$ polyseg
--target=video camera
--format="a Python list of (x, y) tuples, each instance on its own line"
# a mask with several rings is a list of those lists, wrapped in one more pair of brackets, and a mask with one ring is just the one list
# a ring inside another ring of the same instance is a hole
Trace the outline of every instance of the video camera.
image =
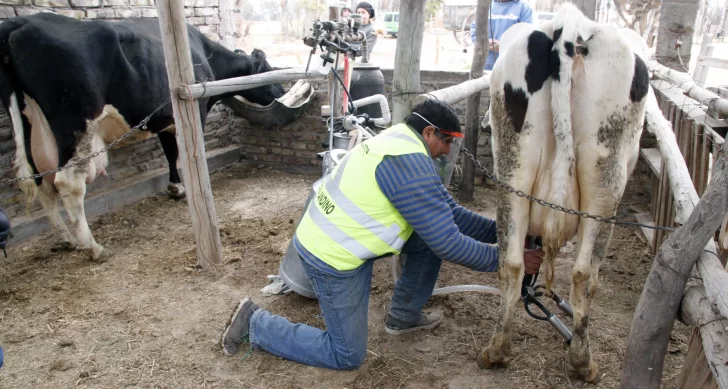
[(311, 64), (311, 59), (319, 47), (322, 52), (319, 57), (321, 58), (323, 67), (329, 70), (328, 64), (333, 64), (335, 55), (340, 53), (349, 56), (353, 59), (359, 54), (360, 48), (352, 43), (362, 42), (366, 39), (365, 34), (359, 31), (361, 27), (361, 16), (357, 14), (353, 14), (348, 17), (337, 20), (321, 21), (317, 19), (313, 22), (311, 30), (313, 34), (304, 38), (302, 43), (312, 48), (307, 65), (306, 72)]

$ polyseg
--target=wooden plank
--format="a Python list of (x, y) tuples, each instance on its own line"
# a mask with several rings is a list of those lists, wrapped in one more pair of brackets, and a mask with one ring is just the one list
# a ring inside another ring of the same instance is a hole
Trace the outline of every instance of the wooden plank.
[(410, 114), (414, 104), (415, 95), (413, 93), (421, 90), (420, 81), (420, 62), (425, 24), (425, 2), (418, 0), (400, 0), (400, 18), (395, 57), (395, 66), (393, 78), (393, 93), (392, 102), (393, 106), (392, 123), (398, 123), (403, 122), (405, 117)]
[(308, 74), (304, 66), (294, 68), (278, 70), (257, 74), (247, 76), (237, 77), (200, 84), (195, 84), (193, 79), (191, 85), (183, 85), (177, 88), (179, 98), (186, 100), (190, 100), (221, 95), (222, 94), (236, 92), (244, 90), (251, 89), (270, 84), (289, 81), (296, 81), (302, 79), (325, 79), (327, 75), (323, 75), (313, 69), (309, 69)]
[(706, 130), (708, 129), (705, 125), (701, 126), (702, 129), (700, 157), (700, 168), (699, 175), (700, 177), (699, 192), (701, 196), (704, 191), (706, 187), (707, 189), (710, 158), (710, 133)]
[(660, 177), (661, 175), (661, 162), (662, 158), (658, 149), (656, 148), (641, 148), (640, 151), (640, 155), (650, 168), (655, 176)]
[[(667, 217), (669, 204), (668, 205), (668, 200), (670, 192), (670, 187), (669, 176), (665, 167), (665, 163), (663, 159), (661, 170), (660, 186), (659, 209), (657, 218), (655, 221), (657, 226), (666, 226)], [(656, 230), (653, 246), (654, 251), (657, 252), (664, 239), (665, 231)]]
[[(478, 0), (476, 11), (476, 39), (473, 58), (471, 66), (470, 77), (471, 80), (484, 80), (483, 70), (488, 52), (488, 14), (491, 0)], [(465, 134), (464, 145), (477, 159), (477, 147), (479, 127), (480, 126), (479, 113), (481, 90), (476, 90), (467, 97), (465, 120)], [(475, 166), (472, 160), (466, 157), (463, 161), (463, 180), (459, 192), (459, 196), (460, 200), (465, 202), (472, 201), (474, 196), (474, 188)], [(487, 77), (489, 82), (489, 74)]]
[(687, 165), (692, 158), (692, 125), (694, 121), (689, 116), (684, 114), (681, 121), (681, 130), (683, 145), (683, 157)]
[[(689, 171), (693, 184), (697, 189), (698, 187), (699, 153), (701, 141), (700, 136), (700, 124), (697, 122), (693, 122), (691, 125), (691, 154), (690, 163), (688, 167)], [(698, 196), (702, 195), (702, 191), (698, 191)]]
[(654, 60), (647, 60), (646, 63), (649, 69), (652, 70), (655, 77), (670, 81), (681, 89), (689, 96), (707, 106), (712, 108), (722, 117), (728, 116), (728, 99), (721, 98), (720, 96), (705, 89), (700, 86), (694, 81), (690, 75), (665, 67)]
[(728, 98), (728, 88), (718, 87), (714, 87), (710, 86), (712, 87), (707, 87), (707, 89), (721, 96), (721, 97)]
[(699, 328), (694, 328), (688, 350), (688, 352), (683, 361), (683, 367), (676, 385), (675, 389), (717, 389), (718, 385), (709, 367), (703, 348), (702, 339)]
[[(636, 221), (639, 223), (651, 226), (654, 226), (654, 221), (649, 213), (640, 213), (635, 215)], [(644, 227), (640, 227), (643, 234), (648, 242), (654, 242), (654, 236), (655, 230), (648, 228)]]
[[(728, 388), (728, 335), (725, 330), (728, 326), (728, 321), (712, 309), (706, 296), (704, 288), (699, 285), (687, 287), (678, 312), (678, 320), (689, 326), (696, 326), (688, 353), (684, 361), (684, 367), (678, 379), (678, 388)], [(698, 351), (702, 356), (695, 355)]]
[[(200, 114), (200, 104), (196, 101), (185, 101), (180, 99), (177, 93), (171, 93), (171, 101), (176, 129), (180, 166), (182, 172), (196, 245), (199, 267), (208, 268), (222, 263), (223, 255), (210, 183), (204, 145)], [(194, 82), (194, 75), (184, 11), (184, 0), (156, 0), (170, 90), (175, 91), (180, 85), (188, 85)]]
[(428, 99), (436, 99), (445, 102), (449, 104), (453, 104), (463, 100), (475, 94), (479, 94), (484, 91), (488, 90), (490, 85), (490, 74), (486, 74), (459, 84), (424, 94), (418, 95), (414, 103), (418, 104)]
[[(728, 60), (720, 58), (714, 57), (707, 57), (703, 58), (700, 58), (697, 60), (702, 62), (704, 66), (711, 67), (713, 67), (723, 69), (728, 69)], [(703, 84), (704, 86), (704, 81)]]
[(705, 34), (702, 39), (700, 52), (696, 62), (696, 66), (693, 75), (695, 80), (699, 85), (704, 86), (707, 76), (709, 69), (709, 65), (705, 61), (705, 59), (711, 56), (714, 50), (714, 48), (712, 44), (713, 40), (713, 36), (710, 34)]
[[(651, 199), (650, 212), (652, 221), (657, 220), (657, 216), (659, 207), (660, 180), (660, 176), (652, 175), (651, 180), (651, 193), (652, 191)], [(654, 232), (652, 233), (653, 239), (649, 240), (651, 247), (652, 253), (655, 254), (654, 237)]]
[[(660, 248), (647, 278), (633, 317), (624, 358), (621, 388), (633, 388), (648, 389), (659, 388), (662, 381), (665, 356), (676, 314), (679, 310), (688, 280), (697, 258), (701, 258), (698, 268), (706, 286), (715, 279), (706, 282), (705, 273), (700, 270), (704, 250), (708, 244), (713, 244), (713, 236), (728, 208), (728, 145), (726, 145), (716, 166), (716, 173), (713, 181), (700, 201), (691, 211), (683, 226), (672, 233)], [(723, 365), (726, 361), (706, 355), (711, 364), (715, 363)], [(689, 181), (686, 171), (680, 179), (684, 181)], [(688, 170), (683, 162), (681, 170)], [(666, 164), (667, 170), (671, 169), (670, 164)], [(670, 131), (664, 131), (668, 138)], [(669, 158), (663, 153), (663, 160)], [(676, 165), (680, 165), (680, 161), (676, 159)], [(693, 189), (692, 196), (697, 197)]]
[[(663, 161), (663, 166), (669, 177), (669, 181), (675, 201), (676, 222), (684, 225), (700, 200), (689, 176), (686, 165), (678, 155), (676, 141), (670, 128), (670, 124), (659, 112), (653, 92), (651, 88), (648, 92), (646, 111), (646, 128), (656, 136)], [(728, 273), (724, 271), (717, 257), (715, 243), (711, 239), (700, 253), (698, 264), (698, 270), (703, 281), (710, 303), (716, 305), (724, 317), (728, 317)], [(726, 150), (723, 154), (728, 154)]]

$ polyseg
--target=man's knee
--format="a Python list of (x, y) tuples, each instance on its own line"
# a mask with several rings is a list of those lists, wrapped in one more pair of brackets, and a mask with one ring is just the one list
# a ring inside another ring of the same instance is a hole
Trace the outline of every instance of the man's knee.
[(366, 343), (363, 347), (359, 346), (352, 349), (347, 352), (337, 355), (337, 361), (340, 370), (353, 370), (359, 368), (363, 363), (365, 359), (366, 355)]

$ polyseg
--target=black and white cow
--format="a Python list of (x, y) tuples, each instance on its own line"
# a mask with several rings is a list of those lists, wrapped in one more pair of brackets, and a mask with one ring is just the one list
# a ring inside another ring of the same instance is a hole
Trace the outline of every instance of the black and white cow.
[[(615, 26), (598, 24), (588, 19), (574, 6), (568, 3), (562, 5), (553, 21), (539, 25), (519, 25), (503, 37), (502, 53), (492, 70), (490, 118), (492, 128), (495, 169), (499, 179), (528, 194), (555, 204), (596, 215), (614, 216), (628, 179), (637, 161), (649, 83), (646, 65)], [(543, 237), (546, 284), (549, 291), (553, 282), (555, 258), (568, 238), (577, 237), (577, 258), (572, 270), (570, 301), (573, 307), (573, 338), (570, 343), (568, 366), (574, 375), (589, 382), (599, 380), (598, 368), (590, 354), (588, 331), (588, 311), (597, 289), (599, 265), (606, 253), (614, 225), (555, 211), (502, 190), (498, 194), (497, 224), (500, 257), (499, 282), (502, 295), (500, 314), (493, 337), (478, 358), (479, 367), (487, 368), (507, 365), (510, 359), (510, 333), (514, 308), (518, 300), (524, 273), (524, 242), (527, 234)]]
[[(129, 19), (121, 22), (81, 21), (50, 13), (42, 13), (27, 17), (18, 17), (0, 24), (0, 98), (11, 116), (17, 150), (14, 163), (18, 176), (27, 176), (75, 163), (116, 140), (167, 100), (170, 94), (158, 19)], [(103, 247), (95, 242), (85, 217), (84, 200), (86, 185), (105, 172), (108, 156), (103, 152), (89, 162), (34, 181), (21, 181), (20, 186), (29, 204), (37, 195), (55, 230), (59, 232), (65, 247), (85, 250), (93, 260), (102, 256)], [(196, 80), (216, 80), (254, 74), (272, 70), (262, 51), (256, 50), (250, 55), (234, 53), (207, 38), (194, 27), (187, 26)], [(177, 153), (172, 106), (167, 104), (151, 117), (146, 130), (138, 134), (137, 140), (144, 140), (157, 133), (170, 167), (170, 182), (168, 190), (171, 196), (184, 197), (184, 190), (176, 167)], [(237, 93), (253, 103), (267, 105), (285, 94), (282, 85), (274, 84)], [(199, 100), (203, 129), (206, 115), (212, 105), (229, 94)], [(70, 218), (70, 231), (62, 220), (57, 205), (59, 195)]]

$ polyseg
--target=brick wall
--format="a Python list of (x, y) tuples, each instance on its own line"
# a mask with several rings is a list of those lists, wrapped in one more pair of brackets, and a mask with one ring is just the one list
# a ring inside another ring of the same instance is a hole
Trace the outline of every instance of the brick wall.
[[(244, 119), (235, 117), (234, 122), (247, 160), (292, 173), (301, 173), (312, 174), (321, 173), (321, 162), (318, 157), (317, 153), (323, 151), (322, 143), (326, 134), (326, 126), (320, 115), (322, 106), (327, 104), (327, 86), (325, 81), (311, 81), (312, 86), (317, 92), (305, 113), (297, 120), (285, 126), (278, 128), (266, 128), (259, 126), (252, 126)], [(284, 83), (284, 88), (288, 89), (293, 85)]]
[[(157, 17), (157, 13), (155, 0), (0, 0), (0, 21), (17, 16), (26, 16), (41, 12), (53, 12), (78, 19), (93, 19), (116, 20), (133, 17)], [(219, 34), (220, 14), (218, 0), (185, 0), (185, 14), (187, 18), (187, 22), (196, 26), (210, 39), (217, 42), (221, 38)]]

